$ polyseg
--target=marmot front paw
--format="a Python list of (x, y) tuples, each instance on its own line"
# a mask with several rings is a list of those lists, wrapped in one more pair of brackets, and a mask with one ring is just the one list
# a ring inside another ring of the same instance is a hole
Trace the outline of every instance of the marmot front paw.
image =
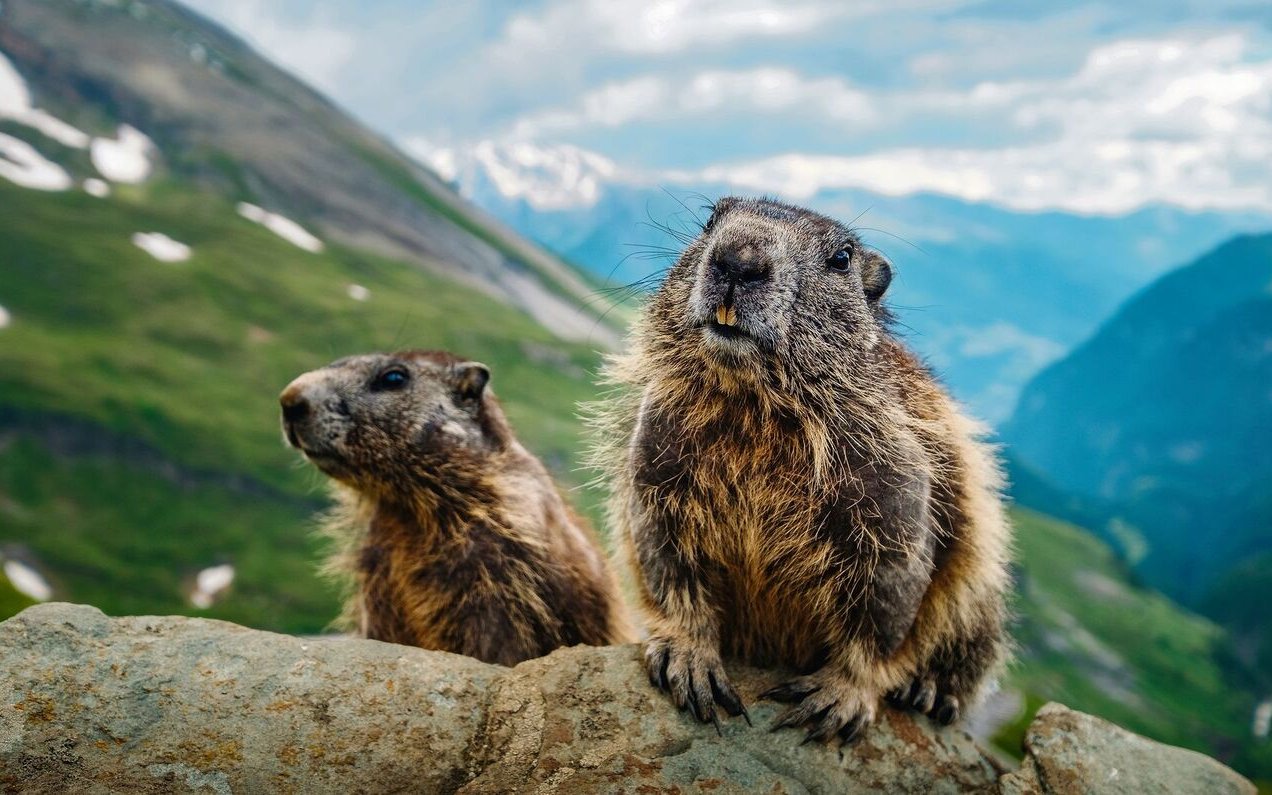
[(749, 725), (751, 721), (741, 699), (729, 681), (717, 651), (706, 646), (681, 639), (656, 636), (648, 641), (645, 648), (645, 662), (651, 684), (670, 694), (678, 709), (689, 707), (698, 721), (714, 723), (717, 733), (721, 730), (715, 707), (719, 706), (732, 716), (742, 715)]
[(907, 684), (889, 693), (886, 698), (893, 707), (903, 710), (912, 710), (925, 714), (942, 725), (950, 725), (957, 721), (961, 714), (961, 705), (958, 697), (943, 690), (935, 678), (928, 676), (914, 678)]
[(874, 719), (879, 696), (864, 691), (842, 674), (823, 669), (811, 675), (799, 677), (778, 685), (762, 694), (761, 698), (794, 705), (774, 721), (771, 731), (787, 727), (808, 726), (808, 732), (803, 742), (826, 742), (837, 735), (844, 744), (851, 744), (860, 739), (864, 730)]

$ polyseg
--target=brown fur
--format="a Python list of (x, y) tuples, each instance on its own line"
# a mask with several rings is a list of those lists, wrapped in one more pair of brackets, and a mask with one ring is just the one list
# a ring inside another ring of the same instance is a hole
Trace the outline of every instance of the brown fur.
[[(615, 581), (591, 528), (566, 505), (543, 465), (517, 442), (493, 393), (485, 387), (489, 374), (485, 367), (441, 352), (415, 351), (352, 357), (299, 377), (281, 394), (287, 438), (334, 480), (340, 505), (328, 529), (340, 548), (327, 569), (351, 584), (346, 617), (364, 637), (469, 655), (484, 661), (510, 665), (570, 644), (606, 645), (631, 638)], [(394, 370), (404, 374), (405, 384), (389, 383), (384, 376)]]
[(651, 632), (646, 654), (651, 679), (704, 720), (714, 720), (716, 704), (737, 715), (743, 708), (720, 663), (721, 655), (793, 667), (807, 674), (766, 694), (796, 704), (777, 725), (807, 725), (812, 739), (858, 737), (884, 695), (949, 723), (965, 708), (1003, 659), (1004, 595), (1008, 587), (1009, 531), (1002, 508), (999, 471), (979, 427), (965, 417), (917, 359), (891, 333), (881, 299), (892, 273), (886, 260), (863, 248), (851, 230), (812, 212), (768, 201), (723, 199), (701, 235), (687, 247), (636, 326), (629, 352), (612, 360), (608, 372), (615, 390), (600, 407), (597, 461), (611, 480), (610, 518), (636, 573)]

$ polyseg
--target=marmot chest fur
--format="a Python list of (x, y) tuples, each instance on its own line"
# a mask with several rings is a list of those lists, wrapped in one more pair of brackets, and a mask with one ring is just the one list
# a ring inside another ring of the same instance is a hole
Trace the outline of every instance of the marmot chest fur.
[(517, 442), (490, 388), (487, 367), (442, 352), (410, 351), (350, 357), (298, 377), (280, 396), (287, 440), (336, 482), (341, 508), (333, 525), (344, 549), (331, 560), (330, 570), (351, 580), (353, 593), (345, 612), (364, 637), (463, 654), (507, 666), (572, 644), (607, 645), (630, 637), (614, 577), (591, 529), (566, 505), (543, 465)]
[(638, 321), (628, 352), (612, 361), (608, 373), (618, 389), (601, 408), (598, 464), (609, 468), (612, 519), (634, 568), (651, 633), (645, 652), (650, 678), (703, 720), (715, 720), (717, 706), (735, 715), (744, 710), (721, 665), (722, 656), (793, 667), (804, 674), (765, 695), (792, 704), (778, 725), (806, 725), (812, 738), (853, 740), (874, 717), (881, 696), (949, 724), (972, 700), (1001, 659), (1009, 540), (996, 465), (975, 424), (965, 417), (917, 359), (892, 335), (883, 302), (892, 267), (844, 225), (810, 211), (769, 200), (719, 200), (701, 235), (688, 246)]

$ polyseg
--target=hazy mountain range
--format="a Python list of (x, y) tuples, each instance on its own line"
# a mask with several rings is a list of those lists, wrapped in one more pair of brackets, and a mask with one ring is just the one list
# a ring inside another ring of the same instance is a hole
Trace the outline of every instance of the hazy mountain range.
[[(1118, 216), (1087, 216), (1056, 212), (1027, 213), (930, 194), (896, 196), (846, 189), (820, 192), (802, 203), (857, 225), (869, 241), (893, 259), (898, 274), (891, 292), (902, 330), (974, 412), (995, 423), (1008, 417), (1026, 381), (1090, 334), (1124, 300), (1163, 273), (1186, 262), (1240, 231), (1260, 231), (1272, 226), (1272, 218), (1249, 212), (1193, 212), (1161, 205)], [(516, 229), (615, 286), (643, 280), (669, 264), (682, 243), (658, 226), (694, 232), (705, 204), (731, 190), (722, 183), (690, 181), (671, 171), (662, 183), (650, 184), (597, 154), (569, 146), (498, 145), (487, 143), (470, 150), (414, 150), (456, 184), (461, 193)]]
[(1266, 452), (1272, 444), (1272, 235), (1238, 237), (1153, 283), (1130, 300), (1088, 340), (1062, 360), (1050, 366), (1026, 387), (1018, 410), (1002, 430), (1015, 456), (1064, 492), (1101, 501), (1136, 529), (1122, 540), (1127, 557), (1152, 585), (1195, 604), (1220, 575), (1236, 564), (1272, 550), (1272, 461)]

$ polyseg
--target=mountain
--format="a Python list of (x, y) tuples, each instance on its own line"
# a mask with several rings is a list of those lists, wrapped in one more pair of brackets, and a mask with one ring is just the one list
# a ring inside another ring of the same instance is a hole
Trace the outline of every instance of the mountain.
[(1182, 608), (1160, 593), (1135, 583), (1116, 551), (1081, 528), (1020, 508), (1013, 511), (1018, 557), (1012, 634), (1017, 646), (1016, 658), (1003, 682), (1008, 691), (1024, 695), (1024, 709), (994, 737), (999, 746), (1018, 753), (1024, 726), (1046, 699), (1073, 704), (1155, 738), (1216, 755), (1258, 780), (1272, 780), (1272, 745), (1250, 734), (1251, 717), (1270, 683), (1240, 658), (1226, 630), (1213, 621)]
[[(200, 187), (304, 219), (329, 240), (421, 266), (520, 307), (557, 332), (581, 340), (596, 332), (594, 318), (577, 307), (593, 290), (581, 276), (460, 199), (433, 174), (336, 108), (331, 102), (261, 58), (233, 36), (174, 2), (116, 2), (105, 0), (9, 0), (0, 12), (0, 50), (13, 59), (44, 110), (77, 127), (110, 129), (116, 121), (132, 125), (158, 144), (164, 171)], [(598, 332), (612, 341), (611, 329)]]
[(1135, 566), (1148, 582), (1189, 603), (1196, 603), (1219, 574), (1238, 560), (1272, 549), (1272, 508), (1266, 496), (1272, 483), (1272, 462), (1265, 453), (1272, 434), (1272, 236), (1241, 236), (1162, 278), (1132, 298), (1085, 343), (1037, 376), (1025, 389), (1016, 412), (1001, 431), (1016, 456), (1060, 490), (1112, 504), (1118, 515), (1139, 530), (1144, 546)]
[[(579, 482), (577, 402), (593, 396), (591, 373), (619, 332), (600, 316), (591, 280), (462, 200), (428, 171), (219, 28), (173, 3), (6, 0), (0, 8), (0, 345), (0, 561), (19, 561), (60, 599), (92, 603), (114, 613), (201, 613), (278, 631), (317, 632), (336, 614), (336, 593), (314, 573), (321, 546), (310, 531), (325, 503), (323, 480), (281, 443), (276, 395), (294, 376), (345, 354), (403, 347), (445, 347), (488, 362), (513, 424), (568, 486)], [(207, 610), (199, 574), (231, 584)], [(6, 584), (3, 607), (16, 609)]]
[[(834, 190), (795, 200), (855, 224), (870, 242), (894, 260), (898, 274), (891, 293), (903, 331), (940, 372), (958, 396), (984, 418), (996, 422), (1008, 417), (1026, 380), (1084, 338), (1125, 299), (1165, 271), (1196, 256), (1237, 232), (1266, 228), (1272, 219), (1248, 213), (1192, 212), (1165, 206), (1151, 207), (1118, 217), (1080, 216), (1057, 212), (1026, 213), (934, 195), (885, 196), (862, 190)], [(679, 173), (648, 175), (630, 173), (599, 155), (575, 147), (483, 143), (464, 151), (418, 145), (412, 150), (458, 186), (463, 194), (516, 229), (615, 286), (647, 279), (671, 263), (683, 244), (674, 233), (696, 232), (702, 209), (714, 197), (738, 191), (721, 178)]]

